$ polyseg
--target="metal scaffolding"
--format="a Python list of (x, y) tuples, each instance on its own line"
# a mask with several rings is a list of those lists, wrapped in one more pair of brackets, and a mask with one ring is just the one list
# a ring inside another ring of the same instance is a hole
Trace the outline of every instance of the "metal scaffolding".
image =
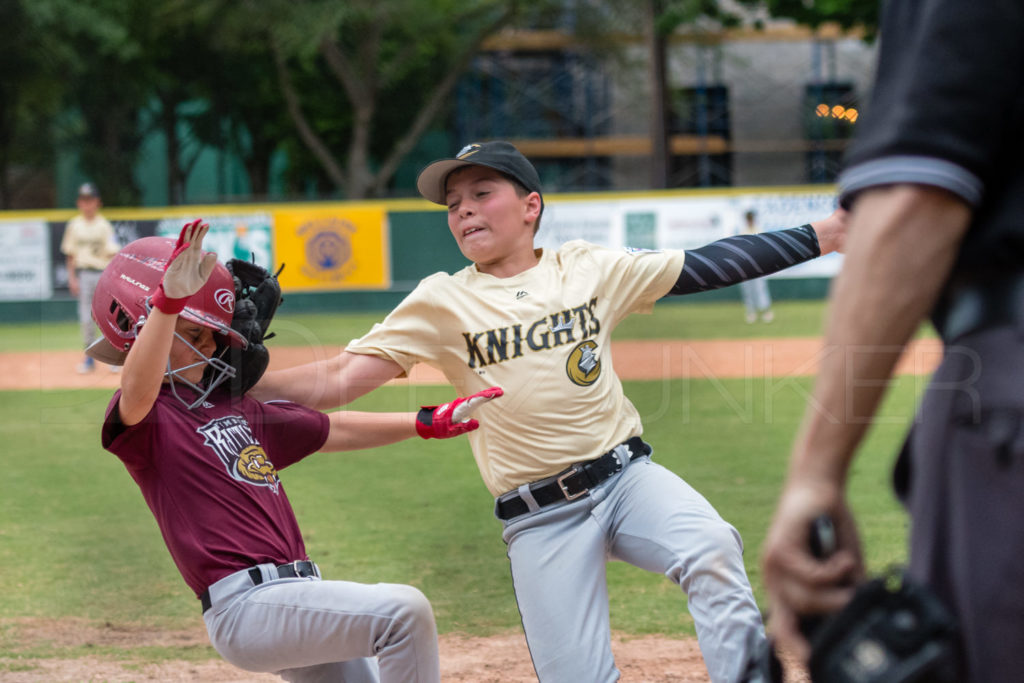
[[(868, 91), (874, 48), (855, 37), (790, 28), (773, 32), (728, 32), (676, 37), (668, 44), (670, 185), (678, 187), (793, 184), (834, 181), (847, 140), (855, 126), (859, 108), (858, 93)], [(647, 187), (651, 149), (650, 120), (651, 102), (643, 40), (635, 38), (614, 55), (589, 47), (561, 32), (524, 33), (494, 41), (476, 59), (456, 90), (458, 107), (450, 128), (457, 140), (509, 139), (536, 163), (546, 186), (555, 191), (635, 189)]]

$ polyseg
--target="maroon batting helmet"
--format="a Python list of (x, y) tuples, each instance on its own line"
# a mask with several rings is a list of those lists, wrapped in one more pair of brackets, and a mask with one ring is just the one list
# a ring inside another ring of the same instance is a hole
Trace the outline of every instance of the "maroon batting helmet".
[[(134, 241), (122, 248), (101, 274), (92, 302), (92, 315), (104, 337), (89, 346), (85, 353), (98, 360), (115, 366), (122, 364), (151, 308), (149, 300), (160, 285), (167, 262), (175, 247), (175, 238), (146, 237)], [(233, 277), (222, 263), (217, 263), (205, 285), (187, 301), (184, 309), (179, 315), (192, 322), (214, 330), (219, 350), (229, 346), (245, 347), (248, 341), (231, 327), (235, 301)], [(220, 359), (203, 356), (214, 371), (207, 381), (205, 388), (194, 387), (203, 394), (201, 401), (217, 385), (234, 374), (234, 370)], [(168, 374), (174, 379), (189, 383), (175, 374), (184, 368), (168, 368)]]

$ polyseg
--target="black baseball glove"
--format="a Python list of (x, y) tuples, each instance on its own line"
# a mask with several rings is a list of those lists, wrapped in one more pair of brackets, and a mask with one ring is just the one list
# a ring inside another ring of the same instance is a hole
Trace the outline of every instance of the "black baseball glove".
[[(911, 579), (902, 567), (893, 567), (886, 573), (858, 585), (853, 598), (845, 607), (829, 615), (800, 618), (800, 629), (811, 645), (811, 655), (808, 665), (811, 681), (819, 683), (953, 683), (960, 680), (956, 621), (940, 599), (926, 586)], [(748, 658), (738, 683), (782, 683), (786, 678), (771, 640), (756, 646), (757, 638), (747, 645)], [(809, 535), (811, 553), (819, 559), (828, 558), (835, 550), (836, 537), (832, 519), (822, 515), (812, 523)]]
[(952, 683), (964, 680), (959, 670), (956, 621), (941, 600), (926, 586), (911, 579), (902, 568), (892, 568), (886, 573), (861, 584), (846, 607), (827, 618), (811, 636), (812, 651), (809, 664), (811, 680), (838, 683)]
[(231, 382), (232, 395), (241, 396), (255, 385), (266, 370), (269, 363), (269, 353), (263, 342), (275, 335), (267, 331), (277, 309), (283, 301), (280, 286), (277, 278), (284, 266), (273, 274), (253, 262), (231, 259), (225, 265), (233, 277), (236, 297), (235, 309), (231, 327), (247, 339), (248, 345), (245, 349), (232, 348), (228, 350), (227, 361), (236, 370)]
[[(812, 648), (808, 669), (812, 683), (952, 683), (965, 680), (960, 669), (956, 621), (940, 600), (925, 586), (913, 580), (899, 567), (858, 585), (852, 600), (841, 610), (814, 621), (802, 620), (801, 629), (809, 639)], [(781, 683), (788, 680), (770, 639), (755, 647), (748, 642), (746, 667), (738, 679), (738, 683)]]

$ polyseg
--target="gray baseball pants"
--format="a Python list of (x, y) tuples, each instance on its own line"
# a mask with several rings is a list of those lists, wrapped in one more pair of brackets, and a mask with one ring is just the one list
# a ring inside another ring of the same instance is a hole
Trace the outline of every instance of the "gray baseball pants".
[(617, 559), (666, 576), (684, 590), (696, 628), (699, 644), (712, 682), (735, 682), (745, 663), (748, 643), (756, 644), (765, 638), (761, 617), (744, 569), (740, 534), (720, 517), (708, 501), (679, 477), (646, 457), (638, 458), (582, 498), (521, 515), (506, 522), (503, 535), (510, 560), (515, 593), (535, 670), (541, 682), (562, 683), (567, 681), (608, 682), (620, 678), (612, 656), (605, 562)]
[(739, 283), (740, 290), (745, 309), (748, 316), (754, 316), (771, 308), (772, 303), (769, 289), (768, 280), (762, 277)]
[(92, 300), (101, 275), (103, 271), (88, 269), (78, 269), (76, 273), (79, 286), (79, 291), (77, 303), (77, 311), (83, 347), (87, 347), (98, 338), (98, 331), (92, 317)]
[(274, 564), (259, 565), (265, 582), (254, 587), (246, 569), (230, 575), (210, 586), (211, 607), (203, 614), (212, 646), (229, 662), (247, 671), (274, 673), (292, 682), (399, 683), (439, 683), (440, 673), (436, 626), (431, 607), (425, 596), (413, 586), (394, 584), (365, 584), (343, 581), (327, 581), (316, 578), (277, 578)]

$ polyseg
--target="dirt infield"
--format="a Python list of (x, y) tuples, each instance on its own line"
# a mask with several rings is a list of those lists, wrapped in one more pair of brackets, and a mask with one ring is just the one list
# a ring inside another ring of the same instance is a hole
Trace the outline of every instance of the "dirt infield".
[[(821, 360), (830, 352), (818, 338), (693, 341), (663, 340), (613, 342), (612, 351), (616, 372), (622, 379), (637, 380), (690, 377), (719, 378), (807, 376), (816, 372)], [(74, 371), (82, 355), (75, 352), (40, 352), (0, 353), (0, 390), (83, 388), (117, 388), (120, 374), (110, 372), (102, 365), (92, 373), (80, 375)], [(934, 368), (941, 355), (941, 345), (935, 339), (920, 339), (910, 346), (901, 360), (899, 372), (913, 374), (926, 374)], [(274, 347), (272, 351), (271, 369), (284, 368), (329, 357), (337, 353), (340, 347)], [(396, 383), (409, 382), (431, 384), (445, 382), (438, 372), (426, 366), (416, 366), (408, 380), (396, 380)]]
[[(273, 681), (278, 677), (244, 672), (221, 660), (211, 651), (201, 622), (189, 631), (164, 631), (137, 625), (99, 624), (82, 619), (23, 619), (0, 621), (0, 644), (0, 681), (15, 683), (71, 681), (194, 681), (224, 682)], [(828, 352), (818, 339), (773, 339), (702, 341), (633, 341), (613, 343), (612, 351), (617, 374), (624, 379), (780, 377), (813, 375)], [(516, 683), (536, 680), (521, 632), (484, 638), (445, 634), (440, 640), (443, 681), (457, 683)], [(613, 648), (623, 681), (641, 683), (708, 681), (695, 638), (639, 637), (615, 634)], [(88, 388), (117, 388), (120, 376), (103, 367), (81, 376), (74, 371), (82, 356), (74, 352), (0, 353), (0, 390)], [(900, 373), (925, 374), (932, 371), (942, 352), (935, 340), (919, 340), (906, 350), (899, 367)], [(339, 348), (273, 348), (272, 368), (288, 367), (332, 356)], [(125, 651), (148, 647), (180, 647), (191, 653), (188, 660), (142, 660)], [(65, 649), (96, 648), (97, 654), (70, 658), (39, 658), (31, 654), (33, 650), (58, 651)], [(429, 368), (417, 366), (409, 379), (395, 382), (444, 383), (443, 377)], [(806, 681), (802, 673), (790, 673), (787, 681)]]
[[(193, 661), (184, 660), (140, 661), (131, 656), (111, 656), (89, 655), (83, 657), (40, 659), (19, 657), (17, 652), (0, 653), (0, 679), (7, 683), (27, 683), (75, 681), (245, 682), (280, 681), (277, 676), (245, 672), (217, 658), (192, 657)], [(19, 650), (39, 643), (55, 649), (72, 648), (121, 649), (151, 647), (167, 647), (207, 651), (208, 641), (201, 623), (189, 631), (169, 631), (138, 626), (99, 625), (80, 619), (49, 620), (23, 619), (4, 623), (2, 628), (12, 630), (7, 639), (20, 642)], [(442, 680), (448, 683), (525, 683), (536, 680), (522, 633), (515, 633), (484, 638), (449, 635), (440, 637)], [(632, 637), (615, 634), (613, 648), (624, 681), (651, 683), (688, 683), (708, 680), (695, 638), (673, 639), (652, 636)]]

